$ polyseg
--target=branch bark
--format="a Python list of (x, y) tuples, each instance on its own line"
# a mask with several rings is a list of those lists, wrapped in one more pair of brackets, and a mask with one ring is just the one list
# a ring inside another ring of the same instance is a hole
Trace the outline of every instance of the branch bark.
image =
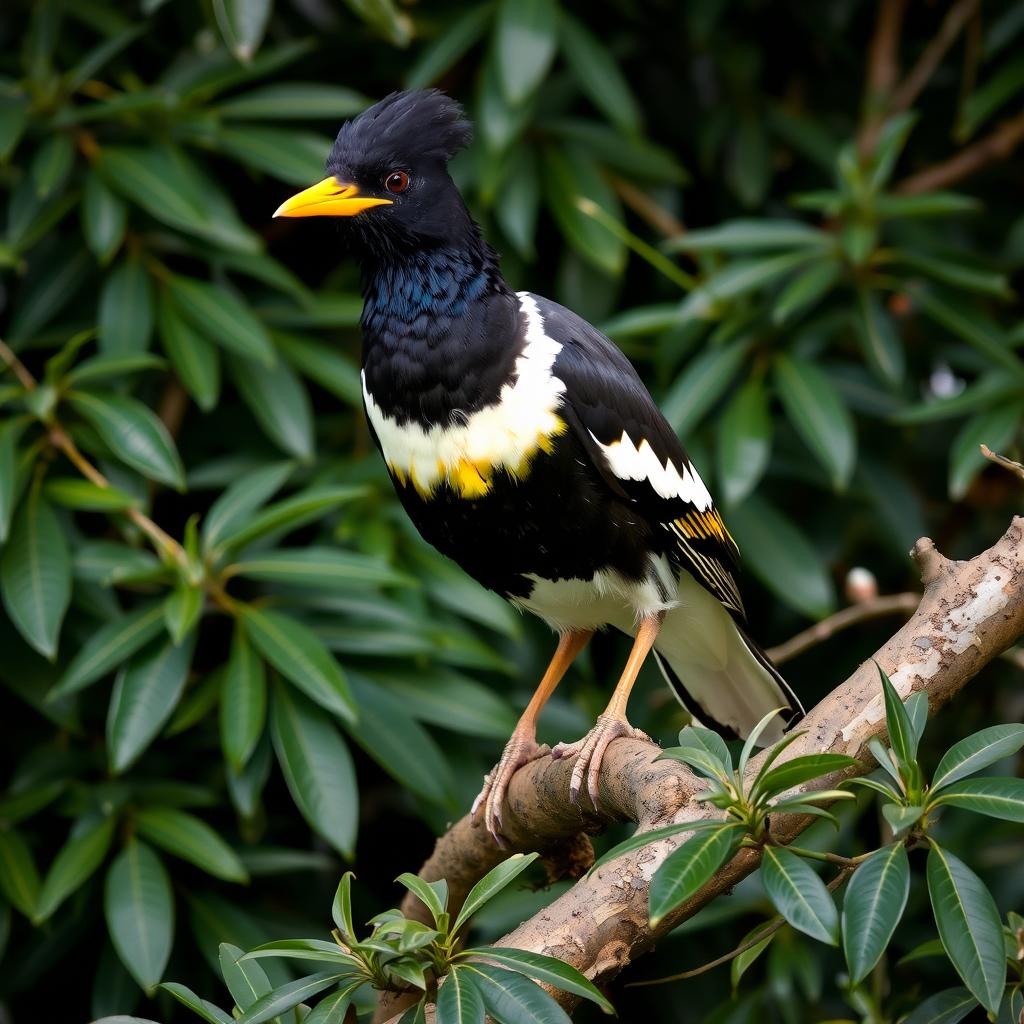
[[(998, 543), (968, 562), (953, 562), (943, 557), (928, 538), (920, 539), (911, 553), (921, 570), (925, 593), (910, 621), (809, 713), (801, 726), (805, 733), (787, 748), (779, 762), (811, 752), (833, 751), (851, 755), (861, 761), (861, 768), (815, 781), (813, 788), (833, 788), (845, 778), (870, 771), (874, 763), (866, 747), (869, 739), (885, 732), (884, 705), (874, 661), (885, 669), (903, 700), (915, 691), (927, 691), (931, 715), (956, 695), (981, 668), (1024, 635), (1024, 518), (1016, 517)], [(482, 828), (465, 817), (443, 836), (419, 874), (428, 881), (447, 877), (453, 913), (460, 906), (473, 882), (512, 852), (552, 848), (612, 820), (632, 820), (644, 831), (673, 821), (717, 817), (721, 813), (694, 801), (706, 784), (678, 762), (656, 760), (659, 749), (648, 743), (620, 738), (607, 749), (601, 779), (602, 814), (573, 806), (567, 798), (572, 763), (544, 758), (524, 767), (512, 779), (504, 815), (510, 849), (496, 849)], [(560, 957), (600, 984), (607, 983), (681, 922), (724, 893), (757, 867), (758, 853), (744, 849), (699, 892), (652, 928), (648, 920), (648, 884), (658, 866), (689, 836), (685, 835), (646, 846), (595, 872), (503, 938), (498, 944)], [(773, 819), (773, 840), (788, 844), (816, 819), (786, 814)], [(382, 1000), (377, 1019), (396, 1024), (403, 1002)], [(414, 898), (407, 897), (402, 909), (407, 915), (422, 919), (424, 910)], [(748, 772), (757, 773), (762, 756), (752, 759)], [(568, 1007), (574, 1000), (560, 992), (557, 997)]]

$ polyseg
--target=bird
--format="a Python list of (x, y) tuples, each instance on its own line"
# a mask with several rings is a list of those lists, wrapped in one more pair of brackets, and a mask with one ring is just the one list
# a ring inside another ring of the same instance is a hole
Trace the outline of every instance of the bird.
[[(597, 809), (601, 763), (609, 744), (618, 737), (648, 738), (627, 721), (627, 701), (642, 665), (651, 654), (672, 691), (695, 720), (729, 737), (745, 738), (765, 715), (778, 711), (759, 739), (772, 743), (804, 713), (800, 701), (750, 634), (737, 582), (738, 548), (702, 478), (630, 361), (608, 337), (568, 308), (530, 291), (513, 291), (448, 171), (448, 162), (471, 141), (472, 127), (460, 104), (439, 89), (395, 91), (343, 124), (326, 160), (326, 178), (281, 203), (275, 217), (336, 216), (362, 277), (362, 391), (368, 426), (405, 511), (423, 538), (484, 586), (545, 621), (559, 638), (550, 663), (471, 810), (499, 845), (505, 845), (502, 814), (510, 779), (520, 767), (544, 755), (575, 759), (568, 791), (578, 806), (584, 789)], [(548, 748), (537, 743), (536, 719), (563, 676), (595, 632), (610, 627), (633, 638), (631, 651), (605, 710), (582, 740)]]

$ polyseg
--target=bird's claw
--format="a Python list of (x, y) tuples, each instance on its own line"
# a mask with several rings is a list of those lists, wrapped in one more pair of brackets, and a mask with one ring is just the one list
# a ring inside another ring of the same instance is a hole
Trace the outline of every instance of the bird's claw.
[(514, 733), (507, 744), (498, 763), (492, 771), (485, 776), (483, 788), (474, 801), (470, 813), (472, 818), (477, 818), (479, 811), (483, 810), (485, 827), (498, 847), (504, 849), (508, 845), (502, 833), (502, 812), (504, 801), (511, 778), (520, 767), (550, 753), (550, 749), (546, 744), (540, 745), (530, 736), (518, 736)]
[(599, 809), (599, 786), (600, 770), (605, 752), (613, 740), (622, 737), (651, 741), (647, 734), (631, 726), (623, 717), (600, 715), (595, 727), (580, 740), (573, 743), (560, 743), (551, 751), (554, 759), (577, 758), (570, 781), (569, 795), (573, 804), (579, 805), (580, 792), (585, 778), (587, 783), (587, 790), (590, 801), (595, 810)]

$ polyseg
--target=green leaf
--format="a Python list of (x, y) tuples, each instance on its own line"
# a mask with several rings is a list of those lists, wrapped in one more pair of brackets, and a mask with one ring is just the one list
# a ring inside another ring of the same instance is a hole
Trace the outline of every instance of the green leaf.
[(771, 455), (773, 427), (767, 394), (762, 377), (752, 376), (739, 390), (725, 409), (719, 421), (717, 453), (717, 471), (723, 494), (724, 503), (728, 506), (742, 501), (757, 485), (763, 476)]
[[(769, 770), (758, 782), (758, 790), (768, 795), (781, 793), (810, 780), (858, 765), (857, 759), (845, 755), (828, 753), (799, 756)], [(814, 794), (805, 794), (809, 797)]]
[(307, 976), (280, 986), (258, 998), (237, 1020), (237, 1024), (263, 1024), (346, 978), (349, 974), (332, 971), (327, 971)]
[(346, 721), (355, 722), (357, 713), (343, 670), (320, 639), (308, 626), (288, 616), (246, 605), (240, 612), (248, 635), (259, 651), (279, 672), (320, 705)]
[(34, 919), (40, 895), (40, 877), (30, 850), (21, 833), (12, 828), (0, 828), (0, 890), (10, 903), (29, 919)]
[(157, 355), (146, 352), (136, 352), (125, 354), (101, 354), (85, 359), (68, 372), (65, 379), (67, 384), (74, 387), (91, 386), (98, 382), (118, 381), (127, 375), (152, 369), (164, 369), (167, 362)]
[(11, 792), (0, 800), (0, 828), (6, 828), (32, 816), (50, 804), (65, 790), (66, 782), (61, 779), (54, 779)]
[(363, 95), (352, 89), (337, 85), (311, 82), (279, 82), (247, 90), (222, 101), (216, 109), (220, 117), (227, 120), (281, 120), (289, 122), (305, 119), (335, 122), (355, 115), (370, 105), (370, 101)]
[(135, 816), (135, 823), (140, 835), (167, 852), (190, 862), (209, 874), (226, 881), (248, 883), (248, 873), (235, 851), (203, 820), (182, 810), (169, 807), (150, 807), (139, 810)]
[(252, 754), (263, 731), (266, 718), (266, 677), (264, 664), (254, 650), (241, 622), (236, 622), (230, 654), (223, 681), (220, 703), (220, 730), (222, 747), (229, 764), (239, 773)]
[(606, 46), (577, 19), (562, 9), (559, 21), (563, 55), (584, 93), (603, 114), (625, 135), (638, 135), (641, 125), (641, 115), (639, 107), (626, 78)]
[(205, 599), (205, 593), (201, 586), (193, 585), (179, 578), (172, 592), (164, 602), (164, 617), (168, 632), (174, 645), (179, 645), (195, 627), (201, 615)]
[(263, 944), (244, 954), (244, 958), (276, 957), (345, 965), (349, 968), (357, 968), (359, 961), (352, 954), (344, 952), (335, 942), (315, 939), (286, 939)]
[(301, 380), (289, 366), (279, 363), (271, 369), (254, 360), (235, 357), (228, 361), (232, 378), (249, 410), (268, 438), (286, 453), (306, 462), (312, 459), (314, 452), (314, 427), (312, 406), (307, 392)]
[(218, 957), (223, 978), (238, 1008), (244, 1012), (260, 997), (271, 991), (272, 986), (262, 966), (252, 960), (242, 960), (244, 952), (241, 948), (223, 941), (219, 946)]
[(931, 793), (935, 796), (942, 788), (1013, 755), (1024, 746), (1024, 724), (1005, 724), (985, 728), (957, 742), (941, 758), (932, 778)]
[(671, 853), (655, 873), (651, 881), (649, 894), (650, 920), (653, 927), (672, 910), (686, 901), (705, 884), (720, 867), (736, 854), (746, 829), (742, 824), (725, 824), (717, 828), (700, 831)]
[[(447, 905), (447, 886), (445, 882), (444, 899), (435, 887), (436, 883), (428, 883), (413, 874), (405, 872), (395, 880), (416, 896), (430, 912), (435, 925), (439, 925), (441, 917), (445, 912)], [(342, 927), (336, 914), (335, 921)]]
[[(740, 981), (748, 969), (770, 945), (776, 933), (773, 931), (742, 952), (733, 959), (730, 972), (730, 980), (734, 998), (738, 990)], [(740, 945), (744, 945), (760, 931), (764, 929), (765, 925), (759, 925), (746, 936)]]
[(138, 259), (128, 258), (121, 261), (108, 275), (100, 293), (98, 320), (99, 344), (101, 351), (112, 354), (131, 354), (147, 350), (154, 320), (152, 290), (147, 272)]
[(902, 1019), (901, 1024), (957, 1024), (978, 1007), (978, 1002), (968, 990), (960, 987), (940, 991), (930, 996), (918, 1004), (907, 1016)]
[(533, 982), (521, 975), (489, 965), (477, 963), (461, 969), (473, 972), (473, 979), (482, 995), (487, 1012), (502, 1024), (570, 1024), (570, 1019), (565, 1012), (546, 992)]
[(123, 663), (161, 632), (164, 622), (162, 604), (154, 603), (141, 606), (117, 619), (105, 623), (90, 636), (76, 653), (48, 696), (48, 700), (56, 700), (70, 695), (90, 685)]
[(757, 251), (790, 250), (799, 247), (827, 247), (835, 244), (832, 235), (798, 221), (761, 219), (740, 219), (726, 222), (713, 228), (690, 231), (665, 243), (665, 248), (670, 251), (701, 252), (734, 252), (743, 253)]
[(951, 498), (958, 500), (964, 497), (973, 479), (987, 463), (980, 451), (980, 445), (984, 443), (997, 452), (1012, 442), (1021, 420), (1022, 408), (1018, 397), (975, 414), (967, 421), (954, 439), (950, 452), (949, 491)]
[(151, 479), (157, 480), (180, 490), (184, 488), (184, 470), (174, 442), (163, 423), (148, 407), (131, 397), (109, 393), (74, 391), (68, 394), (69, 403), (97, 432), (101, 438), (122, 462)]
[(539, 855), (535, 853), (526, 855), (517, 853), (493, 868), (475, 884), (468, 894), (462, 907), (451, 929), (451, 934), (457, 934), (466, 922), (484, 905), (504, 889), (536, 860)]
[(0, 592), (10, 620), (30, 646), (51, 661), (56, 657), (60, 629), (71, 597), (71, 562), (64, 532), (53, 510), (38, 488), (33, 488), (16, 513), (9, 538), (0, 561)]
[(254, 126), (222, 128), (210, 140), (216, 148), (249, 167), (268, 173), (275, 178), (293, 185), (303, 186), (322, 177), (325, 157), (330, 151), (332, 139), (312, 132)]
[(729, 526), (743, 553), (745, 562), (753, 574), (785, 604), (812, 618), (825, 617), (835, 606), (835, 593), (833, 583), (820, 554), (790, 520), (759, 496), (752, 494), (729, 511)]
[(982, 881), (959, 859), (932, 841), (927, 863), (928, 890), (940, 937), (946, 952), (963, 981), (986, 1010), (993, 1014), (997, 1013), (1005, 982), (1006, 970), (1001, 921), (994, 900)]
[(260, 363), (267, 368), (276, 366), (276, 354), (267, 329), (244, 302), (231, 290), (206, 281), (175, 275), (167, 280), (168, 293), (176, 308), (190, 324), (212, 342), (227, 350)]
[(1007, 821), (1024, 823), (1024, 779), (1003, 777), (988, 777), (976, 779), (967, 779), (945, 786), (940, 795), (933, 801), (932, 806), (945, 805), (969, 810)]
[(791, 423), (826, 471), (837, 491), (845, 489), (853, 472), (856, 458), (856, 436), (853, 418), (828, 377), (818, 366), (798, 356), (780, 354), (775, 361), (774, 380), (784, 408)]
[(6, 542), (18, 494), (17, 471), (17, 442), (23, 427), (17, 419), (11, 418), (0, 425), (0, 545)]
[(883, 691), (886, 715), (887, 730), (891, 747), (902, 765), (910, 766), (916, 758), (917, 744), (914, 731), (909, 717), (901, 699), (884, 670), (876, 663)]
[(883, 816), (892, 828), (894, 835), (898, 835), (915, 826), (924, 814), (924, 807), (919, 805), (904, 805), (900, 803), (891, 803), (883, 806), (882, 811)]
[(1003, 330), (973, 307), (969, 306), (958, 298), (938, 294), (930, 288), (911, 286), (908, 291), (916, 306), (929, 318), (976, 349), (991, 362), (1006, 369), (1019, 381), (1024, 381), (1024, 362), (1013, 353)]
[(355, 586), (410, 584), (412, 579), (394, 569), (379, 557), (327, 547), (299, 548), (270, 550), (238, 559), (227, 568), (226, 573), (264, 581), (349, 591)]
[(351, 857), (356, 834), (358, 815), (358, 791), (351, 756), (335, 725), (321, 710), (290, 688), (278, 685), (275, 689), (271, 718), (274, 747), (294, 802), (307, 822), (344, 856)]
[(855, 322), (860, 337), (862, 349), (869, 365), (880, 380), (892, 386), (902, 383), (905, 371), (905, 358), (902, 343), (891, 320), (876, 293), (864, 287), (859, 287), (857, 293), (857, 315)]
[(109, 189), (95, 171), (90, 170), (86, 176), (81, 211), (83, 233), (87, 244), (102, 265), (108, 263), (120, 246), (124, 237), (127, 220), (127, 209), (125, 203)]
[(938, 191), (917, 195), (907, 195), (891, 194), (877, 196), (875, 200), (875, 211), (878, 216), (884, 219), (947, 217), (976, 212), (982, 204), (976, 197), (950, 192)]
[(861, 863), (848, 884), (843, 900), (842, 929), (844, 951), (852, 983), (857, 984), (869, 974), (887, 947), (906, 906), (910, 882), (909, 863), (904, 843), (898, 842), (877, 851)]
[(1012, 57), (989, 78), (979, 86), (964, 100), (956, 135), (957, 142), (963, 142), (976, 132), (979, 126), (1006, 103), (1019, 94), (1024, 86), (1024, 60)]
[(477, 950), (467, 950), (466, 954), (474, 963), (477, 956), (527, 976), (534, 980), (587, 999), (597, 1005), (607, 1014), (615, 1014), (613, 1006), (584, 975), (571, 965), (557, 958), (514, 948), (488, 947)]
[(793, 927), (819, 941), (832, 945), (839, 945), (839, 919), (832, 897), (822, 881), (807, 863), (785, 848), (766, 846), (761, 865), (761, 876), (767, 894), (778, 911)]
[(190, 666), (194, 641), (194, 636), (177, 646), (169, 641), (151, 646), (135, 656), (121, 670), (116, 680), (110, 700), (107, 719), (107, 744), (111, 772), (118, 774), (130, 767), (159, 733), (170, 717), (182, 695)]
[(113, 817), (106, 817), (83, 829), (73, 829), (71, 836), (57, 855), (43, 882), (36, 905), (34, 923), (39, 924), (49, 919), (65, 900), (80, 887), (100, 867), (112, 843), (116, 821)]
[(839, 282), (842, 272), (842, 265), (836, 260), (827, 260), (814, 265), (795, 275), (792, 279), (782, 290), (773, 305), (772, 318), (774, 323), (780, 325), (788, 321), (797, 314), (807, 311), (825, 296)]
[(315, 487), (295, 494), (262, 510), (244, 521), (222, 528), (219, 546), (224, 549), (240, 548), (271, 533), (291, 531), (319, 519), (341, 504), (363, 496), (367, 493), (367, 488), (359, 486), (343, 487)]
[(29, 119), (30, 101), (29, 96), (20, 91), (6, 89), (0, 99), (0, 162), (5, 162), (14, 150), (26, 127)]
[(665, 416), (677, 434), (687, 435), (701, 422), (705, 414), (725, 391), (738, 372), (747, 356), (749, 338), (742, 338), (723, 346), (707, 348), (693, 359), (674, 383), (666, 395), (661, 407)]
[(882, 126), (877, 139), (872, 157), (872, 166), (866, 184), (870, 192), (875, 193), (883, 189), (890, 179), (899, 156), (903, 149), (907, 139), (919, 116), (916, 112), (908, 111), (888, 118)]
[(157, 320), (162, 345), (186, 391), (194, 398), (201, 409), (208, 412), (216, 406), (220, 392), (220, 366), (217, 347), (184, 318), (168, 294), (162, 293), (158, 305)]
[(167, 992), (175, 999), (201, 1017), (210, 1024), (234, 1024), (234, 1019), (214, 1004), (201, 998), (189, 988), (179, 983), (164, 983), (158, 987)]
[(223, 537), (233, 532), (243, 525), (250, 515), (276, 493), (292, 473), (294, 466), (292, 462), (281, 462), (268, 465), (245, 475), (225, 490), (212, 504), (203, 522), (202, 535), (205, 549), (216, 548)]
[(405, 88), (410, 89), (421, 89), (433, 84), (463, 57), (473, 45), (481, 39), (492, 20), (494, 9), (490, 2), (471, 6), (439, 28), (432, 42), (424, 48), (405, 76)]
[[(627, 253), (625, 244), (592, 217), (579, 208), (578, 199), (588, 199), (612, 219), (621, 223), (623, 218), (620, 202), (592, 159), (582, 148), (570, 146), (548, 147), (543, 152), (543, 184), (548, 203), (562, 233), (579, 255), (605, 274), (616, 278), (624, 271)], [(505, 0), (511, 5), (516, 0)]]
[(451, 969), (438, 989), (436, 1004), (436, 1019), (439, 1024), (484, 1024), (485, 1016), (485, 1006), (481, 990), (474, 982), (474, 972), (456, 966)]
[(331, 347), (298, 335), (275, 332), (273, 336), (275, 344), (284, 358), (312, 382), (356, 408), (362, 409), (362, 390), (358, 366), (344, 354)]
[(916, 750), (924, 733), (927, 724), (929, 707), (927, 692), (922, 690), (911, 694), (904, 705), (909, 719)]
[(401, 701), (383, 689), (363, 679), (353, 678), (352, 683), (359, 712), (358, 723), (348, 734), (393, 777), (414, 793), (436, 803), (455, 805), (455, 779), (443, 754), (429, 733), (413, 718), (407, 714)]
[(363, 982), (349, 984), (342, 989), (323, 998), (303, 1020), (303, 1024), (344, 1024), (352, 998), (352, 994)]
[(107, 872), (105, 886), (104, 909), (110, 937), (121, 961), (142, 988), (150, 993), (160, 981), (170, 955), (174, 932), (174, 903), (168, 875), (158, 856), (145, 844), (133, 838), (129, 840)]
[(74, 141), (69, 133), (50, 133), (36, 151), (30, 167), (30, 174), (34, 183), (36, 195), (39, 199), (46, 199), (62, 185), (74, 161), (75, 155)]
[(263, 38), (273, 5), (271, 0), (212, 0), (212, 5), (217, 24), (225, 43), (237, 59), (244, 63), (249, 63), (255, 55)]
[(558, 10), (553, 0), (500, 0), (495, 31), (495, 52), (503, 92), (510, 105), (517, 106), (533, 93), (547, 72), (556, 51)]
[(679, 744), (683, 747), (691, 747), (704, 750), (719, 762), (722, 767), (722, 774), (727, 775), (732, 769), (733, 765), (732, 756), (724, 739), (714, 731), (700, 726), (688, 725), (679, 732)]
[(332, 905), (332, 918), (343, 936), (350, 944), (354, 944), (357, 940), (352, 911), (351, 890), (352, 882), (355, 876), (352, 871), (346, 871), (342, 877), (337, 889)]
[(922, 272), (933, 279), (967, 291), (973, 291), (999, 298), (1011, 298), (1013, 294), (1005, 274), (982, 268), (955, 258), (944, 259), (934, 255), (899, 249), (896, 255), (900, 262)]

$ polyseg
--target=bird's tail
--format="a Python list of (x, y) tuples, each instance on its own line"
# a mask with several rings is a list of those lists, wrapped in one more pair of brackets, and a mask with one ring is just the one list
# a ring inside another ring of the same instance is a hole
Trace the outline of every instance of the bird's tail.
[(693, 581), (686, 585), (687, 575), (681, 573), (680, 604), (667, 613), (655, 646), (655, 656), (667, 683), (684, 707), (703, 724), (728, 736), (745, 738), (761, 718), (773, 709), (783, 708), (782, 713), (761, 733), (761, 744), (776, 742), (787, 728), (802, 717), (804, 712), (799, 700), (763, 651), (713, 596)]

